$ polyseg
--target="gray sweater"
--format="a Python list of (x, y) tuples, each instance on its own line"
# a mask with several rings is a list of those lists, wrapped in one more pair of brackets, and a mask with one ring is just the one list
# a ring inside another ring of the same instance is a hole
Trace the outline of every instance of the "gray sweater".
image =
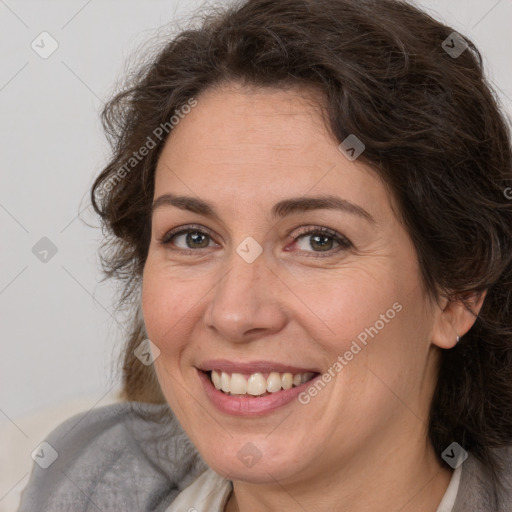
[[(166, 405), (131, 402), (113, 404), (74, 416), (60, 425), (47, 436), (46, 443), (35, 454), (35, 462), (28, 485), (22, 494), (19, 512), (154, 512), (164, 512), (179, 493), (207, 468), (204, 462)], [(453, 512), (491, 512), (489, 506), (490, 476), (471, 453), (463, 465), (459, 490)], [(497, 453), (506, 464), (499, 477), (506, 484), (506, 492), (498, 512), (512, 512), (512, 447), (500, 449)], [(162, 420), (147, 417), (148, 414), (162, 414)]]

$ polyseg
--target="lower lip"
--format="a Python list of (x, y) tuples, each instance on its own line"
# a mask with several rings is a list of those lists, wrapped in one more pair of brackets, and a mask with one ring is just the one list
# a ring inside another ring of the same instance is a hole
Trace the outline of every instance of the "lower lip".
[(314, 383), (314, 382), (320, 375), (305, 383), (287, 390), (282, 390), (262, 397), (244, 396), (233, 396), (216, 389), (209, 377), (204, 371), (197, 370), (206, 394), (211, 401), (220, 411), (231, 415), (240, 416), (256, 416), (266, 414), (286, 405), (296, 399), (299, 394)]

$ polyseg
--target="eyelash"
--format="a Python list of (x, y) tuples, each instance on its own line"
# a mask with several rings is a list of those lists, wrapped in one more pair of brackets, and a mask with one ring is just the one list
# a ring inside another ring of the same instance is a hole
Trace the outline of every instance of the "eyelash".
[[(333, 230), (325, 227), (318, 226), (314, 226), (306, 229), (292, 239), (296, 242), (303, 237), (321, 234), (329, 237), (339, 244), (339, 247), (326, 251), (310, 251), (316, 255), (307, 257), (322, 257), (331, 256), (343, 250), (346, 250), (352, 247), (352, 243), (347, 238)], [(184, 254), (188, 254), (197, 253), (199, 249), (190, 249), (174, 248), (170, 247), (172, 241), (176, 236), (191, 233), (196, 233), (207, 236), (214, 240), (210, 232), (202, 227), (194, 225), (177, 228), (166, 233), (163, 237), (158, 240), (160, 244), (169, 248), (174, 251), (178, 251)], [(324, 252), (327, 256), (321, 256)]]

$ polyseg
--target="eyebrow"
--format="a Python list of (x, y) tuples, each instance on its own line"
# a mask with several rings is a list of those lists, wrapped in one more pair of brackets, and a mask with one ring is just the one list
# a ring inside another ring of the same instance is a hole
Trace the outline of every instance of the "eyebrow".
[[(308, 196), (285, 199), (275, 204), (272, 208), (271, 215), (275, 219), (284, 217), (293, 213), (322, 209), (342, 211), (351, 214), (356, 215), (372, 223), (375, 223), (373, 216), (360, 206), (339, 197), (331, 195), (324, 196), (312, 197)], [(160, 196), (153, 202), (151, 210), (151, 216), (157, 210), (165, 206), (171, 206), (207, 217), (213, 218), (219, 220), (219, 216), (216, 212), (214, 206), (210, 203), (195, 197), (178, 195), (168, 193)]]

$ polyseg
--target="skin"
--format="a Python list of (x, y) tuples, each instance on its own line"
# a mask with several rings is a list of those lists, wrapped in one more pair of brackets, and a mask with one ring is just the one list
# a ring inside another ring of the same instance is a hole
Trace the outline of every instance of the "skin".
[[(427, 437), (427, 421), (440, 349), (450, 349), (476, 319), (459, 302), (431, 301), (422, 284), (416, 251), (396, 212), (392, 196), (374, 171), (357, 160), (349, 162), (326, 129), (313, 91), (242, 88), (228, 83), (199, 95), (198, 104), (173, 130), (158, 161), (154, 199), (168, 193), (191, 196), (213, 203), (218, 219), (166, 205), (153, 211), (151, 242), (143, 277), (142, 306), (148, 336), (162, 351), (154, 364), (164, 395), (189, 437), (210, 467), (235, 483), (225, 511), (400, 511), (435, 511), (450, 481), (452, 472), (439, 464)], [(352, 341), (398, 301), (403, 309), (305, 406), (296, 400), (268, 414), (250, 418), (229, 415), (218, 410), (205, 395), (195, 367), (207, 359), (221, 358), (236, 361), (270, 360), (325, 371), (350, 348)], [(326, 209), (296, 212), (276, 220), (270, 214), (273, 205), (284, 198), (333, 194), (365, 209), (375, 221), (348, 212)], [(199, 248), (180, 234), (168, 246), (159, 242), (171, 229), (192, 224), (212, 233)], [(351, 241), (351, 247), (340, 246), (330, 237), (327, 251), (320, 250), (313, 234), (297, 237), (308, 228), (328, 227)], [(245, 262), (235, 250), (248, 235), (258, 241), (264, 252), (252, 263)], [(249, 441), (262, 453), (259, 462), (247, 468), (236, 454)]]

